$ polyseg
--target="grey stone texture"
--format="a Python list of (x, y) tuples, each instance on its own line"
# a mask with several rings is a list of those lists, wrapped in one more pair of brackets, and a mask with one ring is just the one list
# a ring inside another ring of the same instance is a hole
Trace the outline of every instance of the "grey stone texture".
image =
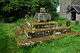
[[(70, 19), (71, 18), (71, 14), (70, 13), (66, 13), (67, 11), (67, 7), (71, 5), (80, 5), (80, 0), (59, 0), (60, 8), (60, 15), (63, 17)], [(77, 16), (76, 20), (80, 20), (80, 14), (77, 14), (76, 18)]]

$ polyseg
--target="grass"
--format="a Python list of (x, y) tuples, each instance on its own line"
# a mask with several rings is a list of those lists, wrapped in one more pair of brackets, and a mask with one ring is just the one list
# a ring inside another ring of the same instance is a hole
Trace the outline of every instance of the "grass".
[(67, 36), (61, 39), (51, 41), (51, 42), (38, 45), (34, 46), (35, 47), (30, 47), (28, 51), (26, 50), (29, 48), (26, 47), (25, 46), (23, 51), (26, 51), (23, 53), (29, 53), (27, 52), (32, 53), (80, 53), (80, 36)]
[[(45, 43), (31, 47), (24, 47), (23, 49), (23, 53), (80, 53), (80, 36), (68, 36), (70, 35), (67, 36), (63, 38), (58, 40), (54, 40), (48, 43)], [(75, 23), (71, 23), (71, 30), (76, 32), (80, 32), (80, 25), (75, 25)], [(60, 20), (55, 20), (59, 23), (64, 23), (65, 25), (65, 20), (63, 19), (58, 19)]]
[(14, 23), (8, 24), (10, 23), (0, 23), (0, 53), (13, 53), (17, 52), (17, 48), (18, 49), (16, 44), (15, 35), (15, 28), (16, 28)]
[(78, 25), (73, 24), (72, 27), (72, 31), (79, 32), (80, 32), (80, 24)]
[[(46, 43), (34, 45), (35, 46), (26, 47), (22, 47), (18, 48), (18, 52), (14, 52), (17, 53), (80, 53), (80, 36), (68, 36), (70, 35), (64, 37), (64, 38), (56, 40), (53, 40)], [(0, 23), (0, 32), (5, 32), (6, 34), (4, 35), (12, 36), (10, 37), (15, 37), (16, 36), (15, 31), (18, 25), (19, 26), (24, 24), (22, 23), (25, 23), (23, 19), (21, 20), (20, 20), (15, 23), (10, 23), (12, 24), (8, 23)], [(72, 31), (75, 31), (80, 32), (80, 25), (75, 25), (75, 23), (71, 23), (71, 25), (72, 29), (71, 27)], [(60, 23), (65, 23), (65, 20), (63, 19), (59, 20), (56, 21)], [(3, 34), (0, 34), (1, 35), (2, 35), (5, 33), (1, 33)], [(30, 18), (28, 21), (31, 20)], [(16, 48), (15, 50), (17, 50)], [(17, 39), (18, 39), (18, 38), (17, 37)], [(13, 44), (13, 43), (12, 42), (12, 44)]]
[[(12, 35), (14, 36), (15, 32), (14, 34), (15, 28), (15, 24), (11, 24), (5, 23), (0, 23), (0, 29), (1, 29), (6, 33), (7, 33), (7, 35), (11, 36), (9, 35), (13, 36)], [(3, 31), (0, 30), (0, 31), (1, 32)]]
[[(53, 40), (49, 42), (41, 44), (38, 45), (38, 43), (36, 46), (24, 47), (23, 47), (21, 51), (24, 53), (80, 53), (80, 36), (69, 36), (69, 35), (61, 39), (55, 40)], [(80, 25), (76, 25), (74, 21), (74, 24), (72, 21), (71, 26), (71, 30), (76, 32), (80, 32)], [(65, 23), (65, 20), (63, 19), (59, 20), (57, 20), (57, 22), (62, 23), (66, 24)]]

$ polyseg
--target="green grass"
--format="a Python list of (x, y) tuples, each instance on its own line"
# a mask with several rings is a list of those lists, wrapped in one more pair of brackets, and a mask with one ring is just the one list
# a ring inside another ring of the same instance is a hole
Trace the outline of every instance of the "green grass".
[(80, 53), (80, 36), (67, 36), (61, 39), (51, 41), (51, 42), (38, 45), (31, 47), (28, 48), (26, 47), (23, 48), (24, 50), (23, 49), (24, 53)]
[[(15, 45), (14, 42), (11, 43), (9, 43), (9, 47), (12, 49), (13, 53), (15, 52), (15, 53), (80, 53), (80, 36), (69, 36), (69, 35), (63, 38), (57, 40), (53, 40), (42, 44), (37, 44), (33, 46), (30, 46), (30, 47), (21, 47), (19, 48), (19, 47), (17, 48), (14, 46)], [(19, 20), (16, 23), (0, 23), (0, 32), (1, 34), (0, 34), (0, 37), (1, 35), (7, 35), (11, 37), (16, 37), (15, 30), (16, 30), (17, 26), (20, 26), (23, 25), (25, 22), (24, 22), (24, 19), (21, 20)], [(75, 23), (71, 23), (71, 26), (72, 28), (71, 29), (72, 29), (72, 31), (80, 32), (80, 25), (75, 25)], [(57, 22), (59, 22), (59, 23), (64, 23), (65, 24), (65, 20), (64, 19), (61, 19), (61, 20), (57, 20)], [(31, 19), (28, 20), (27, 22), (30, 21)], [(16, 39), (18, 39), (18, 37)], [(11, 46), (10, 44), (12, 44)], [(17, 52), (15, 52), (17, 50)], [(4, 33), (5, 33), (5, 34)], [(11, 40), (12, 41), (12, 40)], [(14, 44), (14, 45), (13, 45)], [(16, 48), (16, 49), (15, 48)]]
[(16, 37), (15, 33), (16, 25), (14, 23), (8, 24), (10, 23), (0, 23), (0, 53), (16, 53), (18, 51), (18, 47), (17, 46), (15, 37)]
[(80, 24), (78, 25), (73, 24), (72, 27), (72, 31), (79, 32), (80, 32)]
[[(0, 29), (1, 29), (8, 35), (11, 36), (15, 36), (15, 31), (17, 30), (15, 30), (17, 26), (15, 23), (10, 23), (12, 24), (8, 23), (0, 23)], [(1, 32), (3, 31), (0, 30), (0, 31)]]
[[(20, 51), (23, 51), (23, 53), (80, 53), (80, 36), (69, 36), (69, 35), (61, 39), (50, 41), (52, 42), (40, 44), (35, 46), (25, 47)], [(78, 25), (77, 26), (74, 21), (74, 24), (72, 21), (71, 26), (71, 30), (76, 32), (80, 32), (80, 24)], [(63, 19), (59, 20), (55, 20), (59, 23), (61, 23), (65, 24), (65, 20)], [(67, 20), (66, 19), (66, 21), (67, 21)]]
[(64, 25), (62, 26), (66, 25), (66, 22), (69, 21), (72, 23), (69, 24), (72, 26), (70, 26), (72, 31), (76, 32), (80, 32), (80, 22), (79, 20), (79, 24), (76, 24), (77, 21), (72, 21), (72, 22), (69, 20), (66, 19), (62, 17), (61, 17), (55, 21), (58, 22), (58, 23)]

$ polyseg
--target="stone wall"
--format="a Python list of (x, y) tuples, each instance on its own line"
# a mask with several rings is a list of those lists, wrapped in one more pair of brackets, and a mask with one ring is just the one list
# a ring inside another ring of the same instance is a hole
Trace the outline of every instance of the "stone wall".
[[(68, 14), (66, 13), (67, 9), (68, 6), (71, 5), (80, 5), (80, 0), (59, 0), (60, 6), (60, 15), (63, 17), (70, 19), (71, 18), (71, 14), (69, 12)], [(80, 15), (77, 14), (76, 18), (77, 16), (77, 20), (80, 20), (79, 16), (80, 18)]]
[(71, 3), (73, 5), (80, 5), (80, 0), (72, 0)]
[(67, 18), (71, 15), (66, 13), (67, 9), (68, 6), (71, 5), (71, 0), (59, 0), (60, 4), (60, 15), (64, 17), (68, 17)]

